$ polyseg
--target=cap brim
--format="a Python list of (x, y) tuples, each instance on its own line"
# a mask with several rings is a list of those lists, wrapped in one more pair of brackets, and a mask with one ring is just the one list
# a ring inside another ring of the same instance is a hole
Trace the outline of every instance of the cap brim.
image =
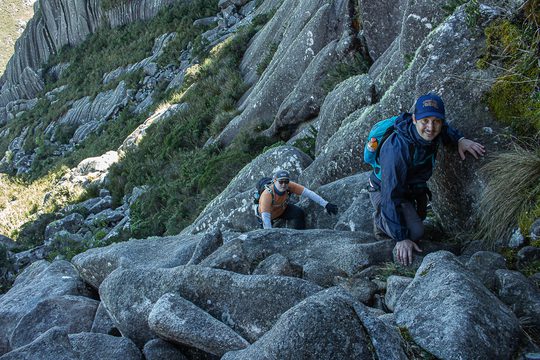
[(441, 112), (425, 112), (421, 114), (415, 114), (415, 118), (418, 120), (428, 117), (433, 116), (442, 120), (445, 120), (445, 115), (440, 113)]

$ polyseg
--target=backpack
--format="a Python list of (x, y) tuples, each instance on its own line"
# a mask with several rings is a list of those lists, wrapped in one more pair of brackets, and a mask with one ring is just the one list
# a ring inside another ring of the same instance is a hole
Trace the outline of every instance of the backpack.
[(256, 188), (252, 195), (254, 204), (258, 204), (261, 195), (265, 190), (272, 191), (270, 186), (272, 183), (272, 178), (268, 177), (262, 177), (256, 184)]
[[(399, 116), (395, 116), (379, 121), (373, 126), (368, 135), (364, 148), (364, 162), (372, 166), (375, 176), (381, 181), (381, 168), (379, 161), (380, 150), (384, 142), (394, 133), (395, 129), (394, 125)], [(414, 146), (411, 142), (409, 145), (409, 152), (412, 158), (412, 162), (411, 166), (416, 166), (430, 160), (428, 158), (420, 162), (416, 159), (416, 155)], [(434, 144), (435, 148), (434, 154), (430, 157), (433, 167), (435, 165), (436, 155), (440, 140)]]
[(379, 162), (379, 158), (380, 150), (384, 142), (394, 131), (394, 125), (399, 116), (395, 116), (380, 121), (375, 124), (370, 131), (366, 140), (364, 148), (364, 162), (372, 166), (374, 172), (378, 179), (381, 179), (381, 168)]

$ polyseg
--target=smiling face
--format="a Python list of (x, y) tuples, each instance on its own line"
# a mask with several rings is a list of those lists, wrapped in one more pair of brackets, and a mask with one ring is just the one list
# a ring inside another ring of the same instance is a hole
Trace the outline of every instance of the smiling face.
[(434, 116), (430, 116), (417, 120), (413, 113), (413, 122), (415, 126), (417, 131), (421, 138), (427, 141), (432, 141), (440, 134), (442, 130), (443, 120), (440, 119)]

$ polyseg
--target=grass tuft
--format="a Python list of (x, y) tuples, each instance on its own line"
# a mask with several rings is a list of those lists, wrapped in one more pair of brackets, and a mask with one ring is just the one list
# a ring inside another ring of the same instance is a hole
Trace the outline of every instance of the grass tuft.
[[(522, 219), (521, 222), (525, 222), (525, 218), (533, 218), (538, 215), (538, 205), (540, 201), (540, 148), (533, 150), (528, 150), (516, 145), (513, 150), (496, 155), (493, 160), (480, 169), (488, 180), (487, 185), (481, 194), (478, 212), (479, 223), (477, 236), (486, 240), (488, 244), (494, 247), (496, 242), (502, 239), (509, 238), (513, 229), (518, 225), (518, 219)], [(528, 233), (528, 229), (520, 229), (524, 235)], [(533, 223), (529, 219), (527, 223)]]

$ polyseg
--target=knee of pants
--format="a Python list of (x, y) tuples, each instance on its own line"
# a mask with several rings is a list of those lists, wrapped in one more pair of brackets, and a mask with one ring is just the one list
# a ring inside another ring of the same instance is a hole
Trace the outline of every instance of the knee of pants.
[(421, 240), (423, 238), (424, 234), (424, 227), (423, 223), (420, 222), (413, 225), (409, 230), (410, 240), (415, 241)]

